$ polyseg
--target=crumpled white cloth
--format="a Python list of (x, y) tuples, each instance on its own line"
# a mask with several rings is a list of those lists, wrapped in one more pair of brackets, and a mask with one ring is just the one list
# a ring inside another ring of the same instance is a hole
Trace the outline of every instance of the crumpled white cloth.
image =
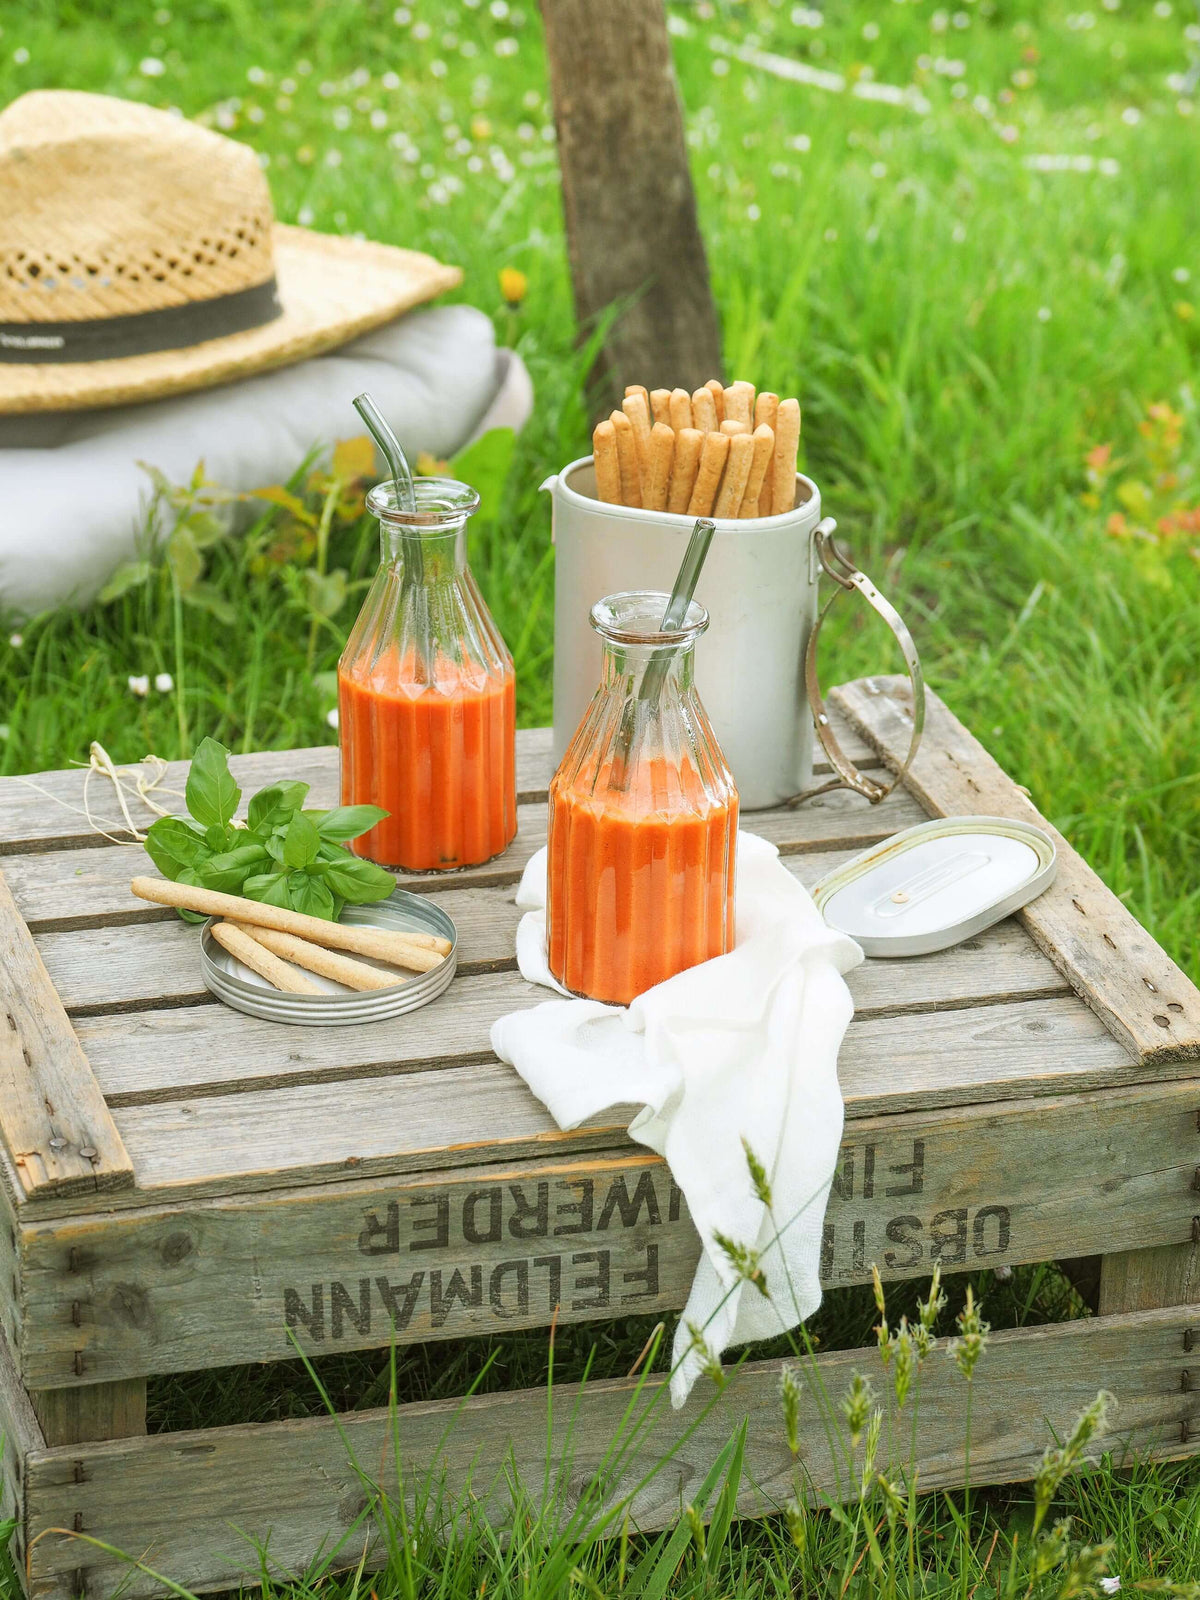
[[(844, 1112), (835, 1063), (854, 1006), (843, 976), (864, 959), (857, 943), (827, 928), (807, 891), (786, 871), (773, 844), (743, 831), (738, 838), (735, 949), (657, 985), (623, 1008), (568, 997), (503, 1017), (491, 1029), (496, 1054), (514, 1067), (564, 1130), (607, 1108), (630, 1103), (643, 1105), (629, 1126), (630, 1137), (662, 1155), (685, 1198), (704, 1248), (674, 1341), (671, 1393), (674, 1406), (682, 1406), (705, 1361), (689, 1329), (701, 1330), (707, 1349), (717, 1356), (731, 1345), (776, 1336), (811, 1315), (820, 1302), (819, 1266), (824, 1210), (841, 1140)], [(525, 979), (564, 992), (550, 974), (546, 953), (546, 849), (529, 861), (516, 899), (525, 914), (517, 933), (517, 962)], [(738, 1275), (716, 1235), (758, 1252), (768, 1291), (767, 1298)], [(770, 1209), (757, 1196), (742, 1141), (763, 1164), (773, 1193)]]

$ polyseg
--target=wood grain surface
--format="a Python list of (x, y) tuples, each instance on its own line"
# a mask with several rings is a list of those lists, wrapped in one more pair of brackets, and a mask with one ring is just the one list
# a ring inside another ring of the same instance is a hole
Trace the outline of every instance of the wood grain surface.
[(5, 880), (0, 874), (0, 1137), (18, 1184), (17, 1200), (43, 1195), (101, 1191), (133, 1185), (133, 1170), (105, 1102), (32, 938), (18, 914)]
[[(400, 1488), (445, 1475), (446, 1512), (468, 1489), (501, 1527), (509, 1513), (508, 1472), (514, 1472), (532, 1496), (541, 1494), (548, 1438), (569, 1505), (610, 1453), (628, 1407), (640, 1433), (622, 1463), (614, 1497), (659, 1464), (632, 1502), (631, 1523), (641, 1531), (668, 1525), (697, 1493), (710, 1465), (743, 1420), (748, 1430), (738, 1513), (750, 1517), (779, 1509), (808, 1480), (811, 1494), (839, 1493), (839, 1481), (819, 1415), (814, 1378), (805, 1381), (799, 1463), (793, 1461), (783, 1436), (778, 1397), (780, 1363), (773, 1361), (742, 1366), (718, 1396), (704, 1380), (681, 1413), (670, 1410), (662, 1379), (555, 1387), (552, 1424), (544, 1391), (513, 1392), (307, 1420), (217, 1429), (33, 1452), (27, 1464), (27, 1517), (35, 1600), (74, 1600), (80, 1568), (91, 1599), (153, 1593), (152, 1581), (69, 1534), (42, 1531), (73, 1528), (132, 1553), (193, 1590), (233, 1588), (256, 1571), (253, 1541), (267, 1542), (277, 1566), (298, 1571), (365, 1512), (368, 1521), (346, 1540), (339, 1564), (358, 1565), (380, 1485), (394, 1506)], [(1188, 1312), (1174, 1308), (995, 1334), (976, 1374), (972, 1403), (972, 1478), (979, 1483), (1026, 1479), (1102, 1386), (1120, 1397), (1112, 1434), (1092, 1443), (1089, 1459), (1106, 1450), (1173, 1459), (1200, 1450), (1200, 1396), (1181, 1391), (1180, 1370)], [(940, 1351), (922, 1375), (917, 1453), (923, 1490), (961, 1482), (967, 1385)], [(881, 1395), (888, 1392), (874, 1349), (818, 1357), (823, 1388), (837, 1400), (855, 1371), (872, 1372)], [(889, 1439), (909, 1437), (907, 1412), (897, 1428), (884, 1425), (881, 1466), (888, 1467)], [(391, 1452), (394, 1439), (403, 1449), (399, 1471)], [(1180, 1441), (1183, 1422), (1190, 1422), (1190, 1442)]]
[[(388, 1344), (444, 1339), (548, 1323), (558, 1305), (560, 1321), (678, 1310), (686, 1299), (700, 1247), (685, 1204), (662, 1162), (645, 1151), (424, 1174), (70, 1218), (26, 1227), (21, 1236), (22, 1371), (33, 1387), (291, 1357), (294, 1339), (312, 1355)], [(1196, 1203), (1193, 1179), (1200, 1156), (1200, 1085), (1175, 1085), (859, 1120), (848, 1129), (825, 1217), (821, 1275), (828, 1288), (868, 1281), (873, 1262), (886, 1278), (919, 1276), (938, 1262), (946, 1273), (1053, 1259), (1068, 1252), (1186, 1244)]]
[[(929, 691), (923, 745), (906, 779), (908, 788), (932, 814), (996, 815), (1037, 823), (1052, 835), (1059, 855), (1056, 882), (1020, 913), (1023, 923), (1077, 991), (1143, 1064), (1200, 1058), (1200, 992), (1064, 838), (935, 694)], [(898, 765), (908, 747), (912, 724), (911, 689), (905, 677), (863, 679), (833, 690), (832, 701), (891, 765)]]

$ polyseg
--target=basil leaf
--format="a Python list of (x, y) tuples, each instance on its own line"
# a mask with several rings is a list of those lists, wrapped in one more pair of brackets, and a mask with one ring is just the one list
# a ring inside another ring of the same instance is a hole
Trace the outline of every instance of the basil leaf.
[(199, 833), (180, 817), (164, 817), (157, 820), (148, 831), (144, 847), (156, 868), (168, 879), (178, 880), (182, 868), (195, 865), (210, 855), (209, 847)]
[(241, 887), (243, 896), (265, 904), (269, 904), (289, 909), (290, 905), (287, 886), (287, 872), (276, 872), (257, 875), (247, 878)]
[(219, 892), (239, 894), (247, 877), (261, 872), (270, 864), (270, 858), (263, 844), (254, 843), (242, 845), (212, 857), (199, 869), (202, 882), (205, 887)]
[(321, 842), (316, 826), (303, 812), (297, 812), (292, 817), (283, 836), (283, 857), (285, 865), (294, 869), (303, 869), (316, 859)]
[(336, 808), (320, 815), (312, 814), (323, 842), (347, 842), (366, 832), (390, 815), (389, 811), (376, 806), (363, 804)]
[(233, 847), (237, 836), (236, 831), (229, 827), (218, 825), (212, 825), (205, 829), (205, 841), (209, 848), (215, 852), (223, 852)]
[(347, 853), (343, 862), (329, 864), (325, 870), (324, 881), (332, 891), (352, 903), (365, 903), (387, 898), (396, 886), (395, 878), (383, 868), (371, 862), (351, 856)]
[(227, 825), (235, 813), (242, 793), (228, 769), (228, 750), (212, 737), (206, 737), (197, 748), (192, 759), (185, 791), (186, 804), (190, 815), (204, 827)]
[(271, 785), (257, 792), (249, 802), (248, 813), (248, 823), (251, 830), (264, 831), (287, 822), (295, 811), (299, 810), (310, 787), (307, 783), (286, 780)]
[(282, 867), (284, 863), (284, 841), (282, 833), (273, 833), (263, 841), (267, 854)]
[(333, 921), (335, 908), (333, 895), (324, 882), (301, 871), (289, 873), (287, 884), (290, 906), (295, 911)]
[[(177, 881), (194, 886), (202, 886), (197, 870), (193, 867), (187, 867), (180, 871)], [(201, 924), (208, 920), (207, 915), (182, 908), (176, 908), (178, 916), (187, 923)]]

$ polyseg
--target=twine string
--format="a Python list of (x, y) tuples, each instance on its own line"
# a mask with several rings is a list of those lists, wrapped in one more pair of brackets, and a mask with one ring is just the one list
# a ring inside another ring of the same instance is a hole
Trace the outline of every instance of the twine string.
[(15, 780), (52, 801), (62, 808), (86, 819), (92, 832), (114, 844), (126, 844), (130, 839), (117, 837), (107, 829), (122, 826), (114, 820), (97, 818), (93, 813), (90, 795), (91, 780), (97, 775), (111, 783), (127, 831), (135, 842), (144, 843), (147, 835), (135, 823), (129, 808), (129, 799), (135, 799), (160, 817), (178, 814), (159, 804), (155, 796), (185, 798), (184, 793), (164, 785), (169, 763), (153, 753), (147, 755), (137, 769), (117, 768), (100, 741), (92, 741), (89, 748), (89, 761), (85, 769), (82, 807), (73, 804), (27, 777), (18, 776)]

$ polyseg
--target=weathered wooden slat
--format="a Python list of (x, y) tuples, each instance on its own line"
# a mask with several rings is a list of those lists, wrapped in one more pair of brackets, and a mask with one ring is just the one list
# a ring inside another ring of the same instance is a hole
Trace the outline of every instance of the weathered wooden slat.
[(19, 915), (5, 881), (0, 874), (0, 1135), (19, 1186), (17, 1198), (119, 1188), (133, 1183), (132, 1168), (95, 1079), (63, 1009), (32, 938)]
[[(1104, 1313), (1141, 1310), (1176, 1305), (1200, 1306), (1200, 1166), (1198, 1162), (1189, 1193), (1193, 1214), (1187, 1242), (1167, 1244), (1131, 1251), (1107, 1251), (1101, 1259), (1099, 1310)], [(1195, 1348), (1200, 1352), (1200, 1331), (1198, 1327)]]
[[(156, 871), (141, 847), (129, 845), (15, 855), (5, 859), (5, 871), (23, 917), (35, 932), (66, 931), (93, 926), (101, 922), (124, 925), (170, 920), (174, 914), (167, 908), (149, 906), (131, 896), (128, 885), (132, 876)], [(925, 818), (925, 813), (907, 794), (897, 793), (875, 809), (858, 795), (840, 792), (818, 798), (800, 807), (747, 814), (745, 827), (777, 844), (783, 854), (861, 849)], [(540, 801), (518, 806), (518, 834), (510, 849), (494, 861), (450, 874), (398, 874), (402, 887), (417, 892), (439, 891), (444, 888), (501, 887), (517, 883), (528, 860), (546, 841), (546, 806)]]
[[(1053, 835), (1059, 853), (1056, 882), (1020, 914), (1030, 932), (1083, 998), (1143, 1063), (1200, 1057), (1200, 992), (1026, 795), (937, 697), (930, 693), (922, 747), (907, 779), (907, 786), (933, 814), (990, 814), (1035, 821)], [(912, 728), (911, 691), (904, 678), (873, 678), (847, 684), (833, 692), (833, 702), (893, 766), (907, 750)]]
[(31, 1453), (45, 1449), (46, 1442), (16, 1368), (11, 1346), (0, 1330), (0, 1522), (12, 1518), (18, 1524), (10, 1549), (14, 1560), (19, 1564), (24, 1554), (23, 1530), (24, 1520), (24, 1461)]
[[(98, 826), (117, 840), (130, 836), (110, 780), (92, 773), (85, 793), (86, 767), (0, 779), (0, 855), (32, 850), (66, 849), (95, 843)], [(311, 783), (310, 804), (325, 807), (338, 804), (338, 750), (332, 746), (283, 751), (261, 751), (231, 757), (230, 767), (243, 791), (243, 808), (254, 790), (284, 778)], [(544, 794), (551, 774), (550, 729), (521, 730), (517, 737), (517, 793), (533, 798)], [(169, 762), (160, 786), (150, 793), (163, 809), (181, 814), (189, 762)], [(130, 814), (136, 827), (145, 830), (159, 814), (134, 798), (129, 798)], [(136, 773), (147, 769), (135, 764), (124, 770)]]
[[(40, 1223), (22, 1228), (19, 1266), (24, 1333), (19, 1354), (26, 1383), (37, 1387), (290, 1357), (293, 1336), (312, 1354), (387, 1345), (444, 1339), (548, 1323), (558, 1307), (559, 1321), (678, 1310), (686, 1299), (700, 1247), (685, 1204), (661, 1160), (644, 1152), (370, 1181)], [(1176, 1245), (1189, 1239), (1199, 1147), (1200, 1085), (1179, 1084), (862, 1120), (852, 1122), (825, 1217), (822, 1277), (827, 1287), (867, 1281), (874, 1262), (886, 1278), (913, 1277), (939, 1263), (946, 1273), (1051, 1259), (1066, 1251)]]
[[(0, 779), (0, 855), (51, 849), (64, 850), (95, 845), (97, 825), (117, 840), (129, 837), (111, 782), (94, 773), (84, 796), (86, 769), (75, 768)], [(231, 769), (245, 792), (244, 800), (258, 788), (284, 778), (310, 782), (313, 806), (338, 804), (338, 753), (335, 746), (283, 751), (263, 751), (231, 757)], [(552, 772), (550, 728), (524, 729), (517, 732), (517, 796), (530, 802), (544, 797)], [(160, 788), (153, 792), (157, 804), (169, 811), (182, 812), (188, 762), (170, 762)], [(879, 763), (873, 749), (839, 719), (834, 726), (852, 759), (868, 767)], [(158, 814), (132, 798), (129, 802), (132, 820), (143, 832)], [(830, 769), (821, 758), (815, 770), (823, 774)]]
[[(252, 1018), (222, 1006), (186, 1006), (79, 1017), (78, 1034), (110, 1107), (262, 1088), (417, 1071), (492, 1059), (489, 1034), (496, 1017), (555, 998), (511, 969), (460, 977), (439, 1001), (400, 1018), (343, 1029), (315, 1029)], [(873, 963), (849, 975), (858, 1010), (842, 1051), (842, 1079), (848, 1085), (865, 1050), (880, 1051), (870, 1068), (883, 1095), (894, 1082), (919, 1094), (926, 1048), (930, 1089), (943, 1093), (958, 1079), (967, 1085), (1010, 1080), (1026, 1070), (1038, 1077), (1075, 1070), (1064, 1054), (1080, 1043), (1079, 1071), (1102, 1063), (1129, 1066), (1123, 1049), (1104, 1035), (1072, 997), (1053, 1012), (1011, 1012), (1006, 1003), (1028, 989), (1035, 995), (1062, 993), (1058, 977), (1002, 932), (975, 941), (976, 948), (938, 959)], [(973, 999), (987, 1002), (948, 1027), (924, 1018), (925, 1010), (967, 1006)], [(871, 1019), (908, 1013), (921, 1013), (902, 1031), (879, 1027)], [(1100, 1054), (1088, 1051), (1088, 1036), (1100, 1042)], [(958, 1059), (969, 1047), (970, 1063)]]
[[(207, 1003), (210, 998), (201, 978), (198, 929), (173, 921), (118, 929), (111, 926), (37, 936), (37, 944), (66, 1011), (74, 1016)], [(962, 1004), (969, 1000), (1066, 992), (1066, 981), (1015, 922), (1010, 921), (966, 945), (938, 955), (904, 962), (871, 962), (851, 975), (850, 982), (860, 1014), (891, 1006)], [(512, 889), (450, 889), (428, 897), (453, 918), (459, 931), (459, 976), (515, 969), (515, 933), (520, 916)], [(850, 852), (823, 853), (785, 858), (795, 877), (809, 884)]]
[[(191, 1589), (233, 1588), (255, 1573), (254, 1544), (269, 1545), (272, 1559), (282, 1570), (301, 1570), (369, 1504), (349, 1454), (394, 1503), (401, 1488), (442, 1477), (452, 1502), (469, 1490), (500, 1525), (508, 1516), (507, 1473), (513, 1469), (531, 1497), (541, 1495), (549, 1436), (552, 1480), (567, 1483), (570, 1502), (610, 1454), (630, 1402), (641, 1432), (622, 1462), (614, 1497), (661, 1461), (662, 1465), (632, 1503), (633, 1526), (646, 1531), (673, 1522), (743, 1418), (749, 1426), (737, 1512), (748, 1517), (778, 1510), (808, 1479), (811, 1494), (844, 1492), (817, 1409), (814, 1379), (806, 1387), (799, 1468), (788, 1450), (779, 1413), (779, 1362), (743, 1366), (716, 1400), (703, 1382), (683, 1412), (671, 1412), (662, 1380), (608, 1382), (554, 1389), (552, 1426), (544, 1391), (498, 1394), (324, 1418), (200, 1431), (34, 1452), (27, 1466), (27, 1525), (35, 1600), (74, 1600), (82, 1566), (89, 1597), (151, 1594), (152, 1581), (68, 1534), (41, 1532), (78, 1526), (104, 1543), (140, 1555)], [(1171, 1309), (995, 1334), (977, 1371), (972, 1392), (971, 1466), (974, 1482), (1006, 1482), (1032, 1476), (1045, 1451), (1103, 1386), (1120, 1398), (1112, 1435), (1093, 1442), (1090, 1459), (1106, 1448), (1159, 1459), (1200, 1451), (1200, 1399), (1179, 1389), (1180, 1355), (1188, 1313)], [(933, 1490), (962, 1480), (966, 1386), (952, 1363), (939, 1356), (929, 1361), (922, 1379), (917, 1453), (922, 1489)], [(855, 1371), (872, 1371), (886, 1393), (876, 1351), (857, 1350), (818, 1357), (824, 1391), (839, 1397)], [(882, 1431), (880, 1466), (897, 1467), (908, 1458), (908, 1413)], [(363, 1553), (365, 1529), (348, 1540), (342, 1563), (354, 1567)], [(403, 1451), (399, 1471), (390, 1451), (395, 1440)], [(1190, 1443), (1181, 1442), (1181, 1424), (1191, 1419)]]
[[(48, 1445), (66, 1445), (139, 1436), (146, 1434), (146, 1379), (140, 1376), (116, 1381), (79, 1385), (73, 1388), (54, 1388), (31, 1393), (30, 1399)], [(72, 1306), (63, 1308), (69, 1317)]]
[[(296, 1029), (287, 1042), (287, 1059), (268, 1063), (290, 1086), (116, 1107), (113, 1113), (134, 1162), (139, 1189), (167, 1194), (240, 1192), (317, 1181), (612, 1148), (623, 1141), (631, 1110), (619, 1107), (571, 1132), (562, 1133), (512, 1070), (493, 1061), (371, 1076), (383, 1046), (373, 1034), (382, 1024), (343, 1030)], [(1121, 1086), (1137, 1080), (1131, 1059), (1090, 1012), (1072, 996), (852, 1023), (838, 1065), (849, 1117)], [(188, 1010), (130, 1015), (127, 1026), (172, 1024), (155, 1035), (163, 1055), (187, 1048)], [(218, 1057), (236, 1044), (211, 1033), (214, 1080), (224, 1071)], [(236, 1067), (241, 1083), (254, 1063), (248, 1059)], [(482, 988), (499, 978), (464, 980)], [(103, 1018), (80, 1024), (89, 1028), (109, 1023)], [(529, 986), (531, 1002), (543, 998)], [(1187, 1076), (1182, 1067), (1166, 1076)]]

